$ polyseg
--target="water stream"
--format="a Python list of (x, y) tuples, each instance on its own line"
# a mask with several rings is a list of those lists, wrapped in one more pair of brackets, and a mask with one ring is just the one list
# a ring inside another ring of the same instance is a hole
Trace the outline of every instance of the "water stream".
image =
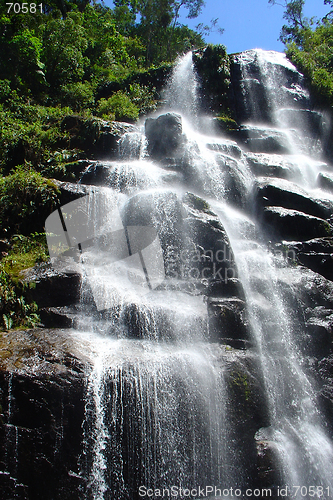
[[(333, 488), (333, 447), (317, 405), (315, 387), (305, 368), (304, 353), (297, 340), (300, 324), (292, 315), (279, 284), (281, 275), (289, 270), (287, 262), (276, 258), (265, 244), (265, 235), (257, 225), (251, 202), (252, 187), (256, 179), (246, 158), (251, 155), (230, 139), (202, 134), (192, 126), (198, 123), (198, 86), (191, 55), (187, 54), (179, 62), (164, 94), (166, 112), (172, 110), (182, 115), (182, 142), (180, 155), (168, 163), (150, 159), (143, 128), (122, 138), (120, 145), (120, 160), (103, 163), (109, 172), (106, 187), (93, 189), (81, 209), (90, 230), (83, 237), (64, 214), (68, 230), (77, 240), (90, 241), (80, 256), (85, 275), (78, 333), (90, 341), (93, 369), (88, 375), (86, 409), (84, 470), (88, 478), (87, 499), (137, 500), (139, 487), (158, 489), (177, 487), (192, 489), (214, 485), (222, 489), (251, 486), (250, 469), (239, 448), (243, 436), (236, 436), (233, 405), (235, 401), (230, 400), (230, 361), (245, 365), (246, 351), (222, 345), (213, 338), (206, 296), (203, 292), (202, 267), (187, 256), (193, 247), (203, 255), (209, 251), (225, 251), (226, 242), (231, 245), (233, 256), (220, 279), (238, 278), (243, 286), (251, 338), (249, 351), (256, 359), (268, 410), (268, 423), (252, 438), (273, 442), (276, 450), (281, 485)], [(323, 167), (320, 140), (312, 135), (311, 120), (320, 120), (321, 127), (325, 128), (324, 117), (309, 113), (309, 98), (300, 75), (282, 54), (251, 51), (237, 56), (242, 73), (242, 86), (250, 133), (255, 139), (262, 128), (285, 137), (285, 152), (279, 155), (288, 165), (289, 181), (313, 195), (314, 180)], [(227, 233), (219, 248), (207, 236), (204, 249), (198, 242), (199, 227), (207, 228), (211, 223), (218, 238)], [(204, 200), (205, 214), (202, 219), (188, 201), (188, 191)], [(265, 90), (265, 114), (258, 99), (257, 86)], [(251, 73), (249, 61), (256, 64), (255, 76)], [(266, 163), (277, 159), (267, 152)], [(305, 498), (299, 491), (294, 498)], [(209, 268), (205, 277), (212, 278)]]

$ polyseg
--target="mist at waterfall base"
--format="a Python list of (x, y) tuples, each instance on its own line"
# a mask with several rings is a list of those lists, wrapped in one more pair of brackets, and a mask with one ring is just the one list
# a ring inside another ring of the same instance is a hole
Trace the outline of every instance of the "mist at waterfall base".
[[(76, 335), (81, 337), (93, 367), (87, 374), (86, 407), (82, 472), (87, 478), (86, 498), (130, 500), (148, 496), (148, 489), (159, 497), (173, 487), (179, 499), (182, 487), (185, 497), (200, 498), (200, 488), (204, 489), (206, 498), (215, 498), (211, 485), (221, 490), (219, 496), (234, 498), (235, 489), (243, 495), (246, 489), (258, 486), (253, 479), (253, 466), (239, 434), (231, 397), (230, 366), (245, 366), (248, 353), (254, 359), (264, 398), (263, 412), (267, 415), (253, 437), (253, 443), (263, 441), (272, 443), (278, 473), (272, 496), (277, 495), (278, 488), (287, 488), (290, 498), (304, 498), (304, 489), (293, 490), (294, 485), (304, 486), (311, 496), (326, 498), (333, 492), (333, 446), (317, 404), (315, 386), (305, 367), (304, 351), (298, 341), (299, 321), (292, 313), (279, 284), (281, 274), (289, 272), (287, 261), (269, 250), (255, 220), (251, 195), (255, 177), (248, 165), (247, 154), (236, 142), (214, 134), (198, 116), (198, 84), (190, 53), (180, 59), (164, 92), (165, 107), (153, 119), (168, 112), (173, 118), (172, 127), (181, 126), (180, 142), (173, 157), (153, 157), (144, 129), (126, 134), (119, 143), (119, 161), (104, 162), (109, 172), (108, 181), (104, 187), (89, 186), (89, 194), (81, 204), (61, 209), (70, 242), (60, 238), (53, 247), (81, 245), (77, 257), (84, 276), (80, 312), (76, 319)], [(248, 129), (255, 141), (258, 130), (269, 130), (283, 137), (285, 151), (281, 156), (288, 167), (288, 180), (310, 195), (333, 201), (329, 194), (314, 187), (318, 173), (323, 169), (320, 140), (312, 135), (306, 114), (309, 98), (301, 76), (282, 54), (257, 50), (239, 54), (235, 59), (241, 72), (241, 88)], [(239, 281), (243, 288), (251, 339), (239, 349), (221, 344), (212, 331), (203, 287), (218, 281), (227, 286), (230, 280)], [(209, 239), (198, 242), (198, 226), (207, 220), (212, 224), (219, 244)], [(192, 200), (201, 200), (205, 219), (200, 215)], [(230, 187), (230, 169), (237, 175), (237, 184)], [(262, 109), (259, 98), (264, 88), (266, 109)], [(292, 76), (291, 83), (285, 79), (286, 68)], [(74, 265), (67, 256), (66, 266)]]

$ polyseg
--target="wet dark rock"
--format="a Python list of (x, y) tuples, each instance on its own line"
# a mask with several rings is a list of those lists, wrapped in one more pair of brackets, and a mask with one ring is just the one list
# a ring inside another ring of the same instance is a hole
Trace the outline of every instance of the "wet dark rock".
[(257, 176), (278, 177), (278, 178), (287, 179), (293, 177), (295, 174), (295, 168), (293, 162), (289, 159), (282, 155), (275, 154), (257, 153), (249, 153), (245, 156), (253, 174)]
[[(258, 431), (258, 439), (256, 439), (257, 457), (256, 463), (257, 469), (257, 478), (258, 482), (257, 486), (261, 488), (269, 488), (273, 493), (277, 491), (276, 485), (283, 485), (283, 477), (282, 472), (279, 467), (279, 455), (276, 443), (273, 441), (259, 437), (262, 431)], [(279, 498), (275, 496), (271, 498)]]
[(277, 129), (263, 128), (259, 126), (244, 125), (240, 127), (238, 134), (239, 139), (243, 142), (245, 148), (249, 151), (253, 153), (285, 154), (289, 154), (289, 147), (287, 138), (285, 133)]
[[(279, 282), (284, 298), (285, 303), (289, 304), (290, 312), (294, 318), (298, 320), (298, 328), (295, 333), (297, 343), (301, 344), (305, 355), (310, 355), (320, 359), (332, 352), (332, 345), (333, 337), (332, 324), (333, 312), (332, 308), (333, 298), (333, 283), (322, 276), (304, 267), (298, 266), (291, 269), (286, 268), (280, 270)], [(314, 376), (317, 377), (318, 373), (314, 372)]]
[(84, 419), (85, 368), (87, 361), (78, 348), (69, 331), (44, 330), (17, 331), (0, 334), (1, 357), (0, 362), (0, 402), (2, 415), (0, 421), (0, 477), (1, 499), (6, 500), (18, 499), (25, 500), (52, 500), (56, 499), (73, 500), (80, 499), (85, 486), (85, 479), (81, 476), (79, 459), (83, 450), (82, 424)]
[(263, 178), (258, 180), (257, 185), (257, 199), (260, 206), (276, 206), (299, 211), (317, 217), (324, 219), (330, 217), (333, 212), (333, 206), (331, 202), (310, 198), (308, 194), (296, 185), (288, 181), (280, 179)]
[[(232, 85), (234, 93), (233, 103), (238, 121), (242, 123), (254, 119), (259, 123), (271, 123), (272, 117), (272, 111), (270, 99), (268, 98), (265, 86), (265, 79), (261, 73), (259, 59), (261, 54), (254, 50), (248, 50), (248, 51), (238, 54), (232, 56), (231, 72)], [(310, 104), (309, 94), (303, 89), (304, 78), (297, 70), (289, 65), (280, 64), (274, 61), (265, 60), (267, 74), (274, 74), (275, 84), (279, 90), (281, 97), (288, 107), (297, 109), (298, 107), (307, 108)], [(244, 86), (244, 79), (246, 79), (246, 83)]]
[(333, 433), (333, 354), (326, 356), (318, 362), (318, 372), (320, 375), (321, 383), (321, 387), (319, 392), (319, 396), (322, 407), (327, 417), (327, 424)]
[(85, 170), (79, 182), (84, 185), (89, 185), (104, 186), (108, 184), (110, 173), (110, 168), (108, 163), (94, 162)]
[(326, 172), (322, 172), (318, 174), (317, 182), (319, 187), (328, 191), (333, 192), (333, 174), (331, 173)]
[(247, 77), (247, 86), (246, 90), (242, 84), (243, 78), (243, 74), (240, 61), (238, 55), (233, 55), (231, 61), (231, 65), (230, 69), (233, 94), (232, 99), (232, 103), (234, 108), (234, 112), (238, 122), (243, 123), (254, 117), (251, 103), (257, 102), (256, 109), (258, 121), (263, 122), (270, 123), (271, 120), (269, 103), (265, 87), (261, 81), (260, 83), (260, 75), (259, 68), (254, 58), (249, 57), (247, 65), (251, 75)]
[(50, 328), (72, 328), (75, 324), (75, 320), (76, 316), (73, 310), (67, 307), (45, 307), (40, 309), (39, 310), (39, 314), (43, 327)]
[(307, 343), (307, 352), (319, 359), (323, 358), (328, 353), (332, 351), (333, 335), (333, 310), (325, 308), (324, 306), (317, 306), (313, 308), (308, 308), (305, 312), (305, 319), (306, 332), (308, 336)]
[(224, 198), (232, 204), (240, 208), (244, 208), (246, 204), (247, 198), (247, 192), (246, 179), (244, 174), (242, 170), (236, 161), (231, 158), (224, 155), (219, 155), (216, 159), (218, 163), (221, 167), (223, 174)]
[(244, 301), (236, 297), (224, 298), (209, 297), (207, 303), (209, 318), (209, 328), (212, 335), (216, 335), (221, 342), (236, 348), (241, 348), (248, 347), (250, 344), (249, 326), (246, 311), (246, 305)]
[(25, 272), (24, 280), (30, 284), (30, 293), (33, 300), (42, 308), (67, 306), (73, 304), (78, 303), (80, 299), (81, 281), (81, 274), (78, 272), (71, 272), (63, 271), (60, 269), (55, 269), (49, 265), (42, 265), (30, 269)]
[(322, 135), (325, 126), (323, 114), (321, 112), (308, 109), (305, 109), (285, 108), (278, 111), (278, 118), (281, 123), (283, 127), (290, 128), (301, 128), (303, 135), (309, 135), (311, 138), (315, 129), (316, 133)]
[(209, 280), (207, 289), (205, 293), (211, 297), (220, 298), (218, 297), (229, 298), (236, 297), (242, 300), (245, 300), (245, 296), (244, 291), (242, 284), (240, 280), (236, 278), (229, 278), (226, 280)]
[(247, 471), (249, 481), (255, 482), (257, 475), (257, 454), (256, 443), (254, 439), (255, 434), (261, 427), (269, 425), (268, 412), (263, 387), (263, 383), (257, 357), (250, 351), (245, 351), (235, 350), (226, 346), (227, 351), (224, 357), (223, 368), (228, 389), (228, 397), (230, 401), (230, 405), (228, 405), (228, 418), (232, 425), (230, 440), (232, 444), (232, 451), (237, 450), (238, 457), (239, 461)]
[(103, 158), (112, 156), (118, 153), (118, 141), (126, 132), (138, 130), (134, 125), (122, 122), (109, 122), (96, 117), (91, 118), (87, 118), (77, 115), (69, 115), (63, 119), (61, 126), (63, 131), (71, 136), (71, 147), (82, 149), (88, 154), (93, 155), (98, 158)]
[(292, 210), (284, 208), (271, 206), (266, 206), (263, 211), (262, 218), (265, 229), (271, 237), (276, 239), (295, 240), (303, 241), (314, 238), (326, 237), (330, 235), (332, 230), (330, 225), (327, 221), (296, 210)]
[(147, 149), (150, 156), (155, 159), (159, 159), (164, 157), (173, 156), (181, 145), (183, 141), (182, 128), (182, 120), (180, 115), (173, 113), (169, 113), (158, 116), (158, 118), (148, 118), (145, 123), (145, 132), (148, 143)]
[(303, 308), (308, 306), (312, 309), (319, 306), (323, 306), (328, 309), (331, 309), (333, 301), (333, 285), (332, 281), (328, 280), (319, 274), (305, 268), (299, 269), (300, 270), (295, 269), (293, 274), (288, 278), (293, 283), (293, 292), (301, 299)]
[(108, 158), (118, 155), (119, 145), (119, 141), (126, 133), (131, 132), (135, 132), (138, 130), (136, 126), (128, 123), (120, 122), (112, 121), (114, 122), (107, 122), (103, 121), (101, 125), (99, 135), (97, 139), (93, 149), (96, 158)]
[(60, 181), (54, 180), (55, 183), (60, 192), (59, 199), (61, 205), (64, 205), (81, 197), (89, 193), (88, 189), (83, 185), (75, 183)]
[(213, 142), (206, 145), (207, 148), (213, 151), (220, 152), (222, 153), (238, 159), (241, 158), (242, 154), (243, 154), (242, 150), (239, 146), (236, 141), (227, 140), (223, 140), (223, 142), (219, 142), (215, 143)]
[[(293, 251), (297, 262), (307, 267), (313, 271), (320, 274), (329, 280), (333, 280), (333, 241), (332, 237), (326, 237), (322, 238), (317, 238), (310, 240), (299, 242), (282, 242), (282, 252), (286, 248), (288, 248), (288, 254), (291, 255)], [(277, 245), (276, 249), (280, 248)]]
[(228, 236), (219, 219), (215, 214), (197, 210), (187, 206), (187, 216), (184, 220), (184, 226), (187, 238), (183, 245), (183, 249), (181, 255), (181, 265), (190, 273), (189, 277), (199, 277), (203, 279), (227, 281), (228, 279), (237, 277), (237, 270)]

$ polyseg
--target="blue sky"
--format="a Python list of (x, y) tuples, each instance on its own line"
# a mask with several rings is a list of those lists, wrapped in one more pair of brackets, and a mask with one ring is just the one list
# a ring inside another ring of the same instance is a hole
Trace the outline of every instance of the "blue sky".
[[(206, 0), (202, 13), (197, 19), (192, 20), (186, 19), (186, 10), (183, 9), (180, 21), (194, 28), (198, 23), (209, 24), (211, 19), (218, 18), (218, 25), (225, 30), (222, 36), (219, 32), (211, 33), (206, 39), (206, 41), (215, 44), (220, 43), (224, 44), (227, 48), (228, 53), (237, 52), (253, 48), (260, 48), (270, 50), (284, 51), (284, 46), (278, 39), (280, 30), (284, 22), (282, 18), (283, 14), (283, 8), (277, 5), (273, 6), (269, 5), (267, 0)], [(309, 17), (316, 16), (321, 19), (328, 11), (328, 6), (324, 5), (324, 0), (306, 0), (304, 14)], [(105, 5), (112, 7), (113, 3), (112, 0), (104, 0)]]

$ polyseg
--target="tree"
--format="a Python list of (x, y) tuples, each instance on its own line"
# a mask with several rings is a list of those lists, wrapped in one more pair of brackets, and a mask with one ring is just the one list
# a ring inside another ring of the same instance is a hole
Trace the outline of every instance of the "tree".
[(281, 31), (280, 36), (280, 40), (284, 43), (295, 42), (298, 46), (302, 44), (303, 30), (308, 30), (313, 23), (313, 18), (309, 19), (304, 16), (303, 11), (305, 0), (284, 0), (283, 5), (276, 0), (269, 0), (269, 4), (283, 6), (285, 10), (283, 17), (287, 22), (288, 24), (283, 25)]
[(43, 9), (46, 14), (51, 13), (58, 10), (60, 11), (63, 18), (66, 18), (68, 12), (77, 9), (82, 13), (86, 7), (92, 0), (47, 0), (43, 5)]
[(43, 32), (42, 37), (43, 41), (42, 60), (45, 65), (45, 74), (47, 82), (51, 85), (53, 89), (59, 89), (60, 85), (65, 85), (70, 83), (79, 81), (84, 76), (85, 67), (89, 62), (88, 58), (83, 55), (88, 45), (86, 32), (83, 26), (83, 17), (81, 13), (76, 13), (72, 12), (64, 19), (56, 19), (48, 18), (44, 26), (40, 27)]
[[(288, 57), (307, 78), (313, 92), (313, 95), (317, 97), (318, 101), (325, 105), (333, 105), (333, 10), (315, 23), (313, 18), (309, 20), (305, 18), (303, 12), (304, 0), (285, 0), (283, 5), (285, 8), (284, 17), (289, 23), (282, 27), (280, 39), (286, 44), (287, 48), (286, 52)], [(324, 4), (333, 7), (333, 0), (324, 0)], [(281, 5), (275, 0), (269, 0), (269, 3)]]
[(202, 46), (203, 42), (201, 35), (191, 30), (186, 26), (180, 26), (178, 21), (181, 7), (187, 9), (188, 13), (187, 18), (196, 18), (199, 14), (204, 4), (204, 0), (115, 0), (115, 7), (114, 11), (117, 19), (122, 17), (127, 19), (131, 23), (129, 32), (132, 36), (137, 35), (142, 41), (146, 47), (146, 60), (149, 65), (152, 61), (160, 62), (163, 60), (172, 60), (177, 54), (175, 47), (182, 52), (180, 39), (183, 35), (183, 50), (189, 50), (189, 41), (198, 43)]

